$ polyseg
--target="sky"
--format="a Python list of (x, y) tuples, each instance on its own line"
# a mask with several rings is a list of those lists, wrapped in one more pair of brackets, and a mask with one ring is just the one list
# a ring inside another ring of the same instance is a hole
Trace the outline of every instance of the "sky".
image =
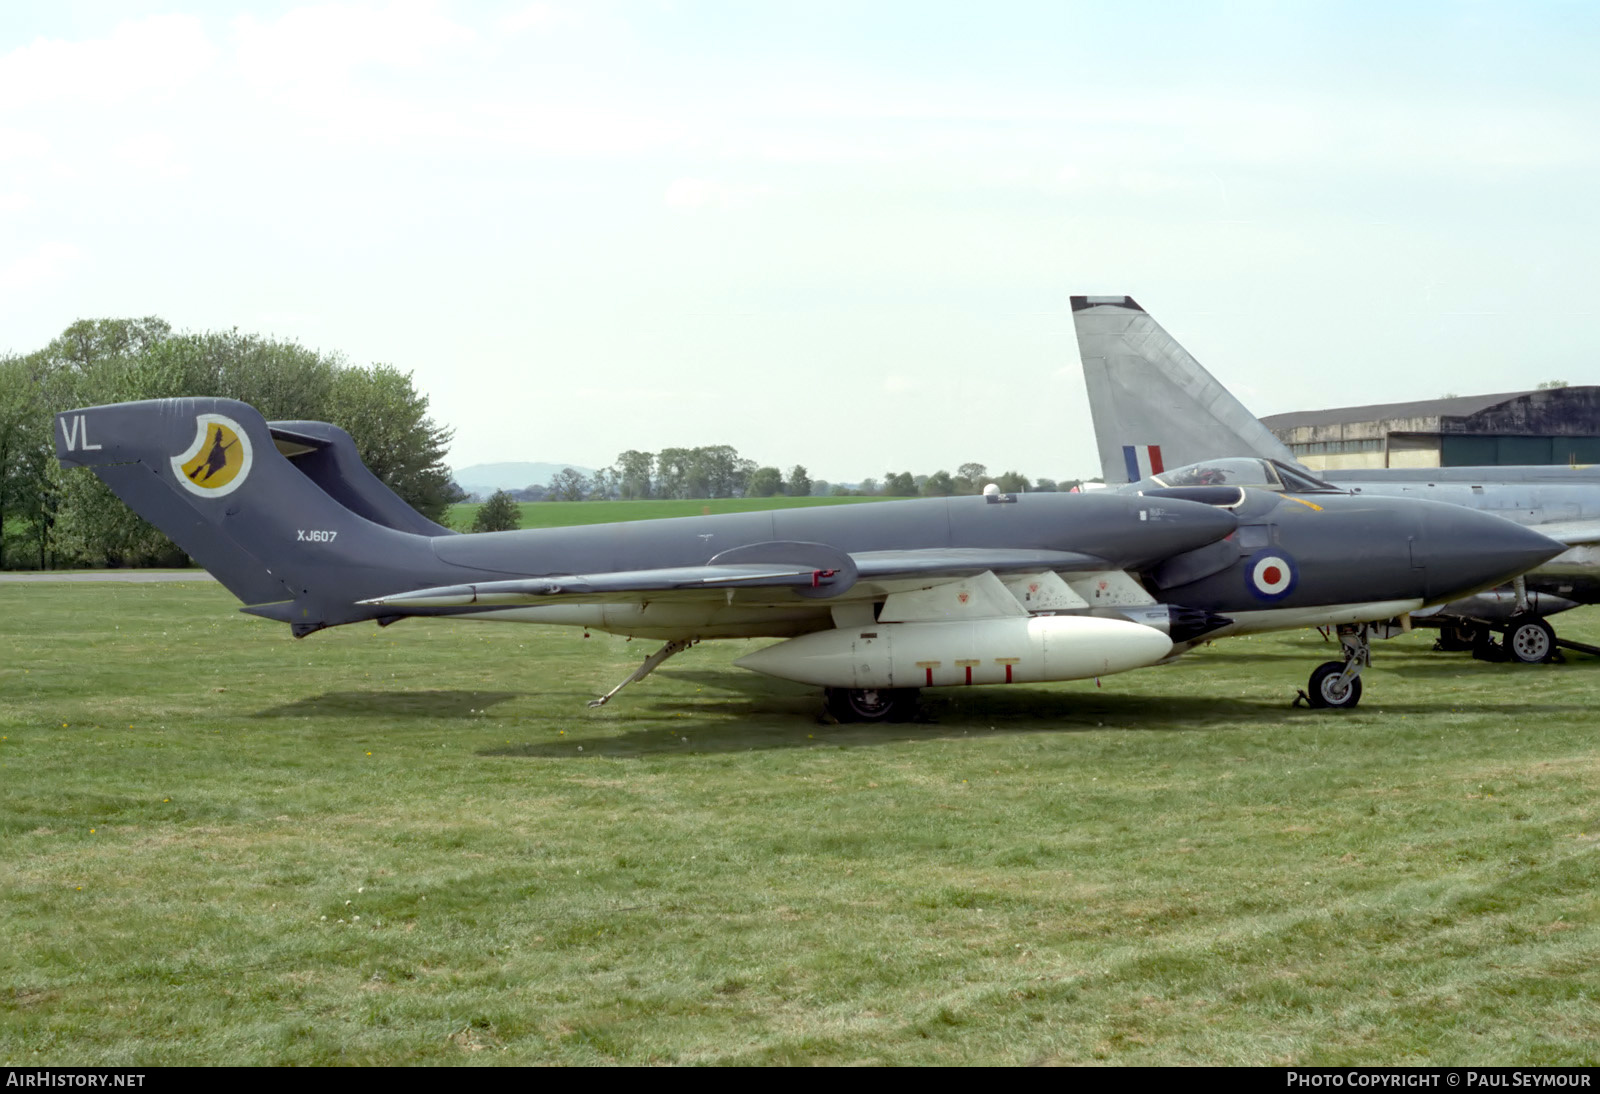
[(1130, 294), (1257, 414), (1520, 389), (1551, 379), (1600, 384), (1595, 262), (1600, 254), (1600, 4), (1445, 3), (763, 2), (183, 2), (57, 0), (0, 6), (0, 353), (37, 350), (76, 319), (158, 315), (183, 331), (237, 328), (408, 371), (454, 439), (452, 465), (528, 459), (605, 467), (624, 449), (730, 443), (751, 459), (836, 482), (979, 463), (1059, 479), (1098, 473), (1068, 301), (1071, 294)]

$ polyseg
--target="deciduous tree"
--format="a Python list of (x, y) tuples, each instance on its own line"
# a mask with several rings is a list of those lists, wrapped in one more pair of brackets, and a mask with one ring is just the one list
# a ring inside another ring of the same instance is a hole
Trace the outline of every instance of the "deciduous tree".
[(329, 421), (349, 431), (365, 464), (406, 502), (436, 521), (460, 495), (442, 461), (452, 434), (427, 416), (428, 399), (414, 388), (410, 375), (383, 364), (356, 368), (339, 356), (315, 352), (295, 343), (231, 331), (174, 334), (164, 320), (151, 318), (80, 320), (43, 348), (19, 361), (34, 390), (25, 431), (33, 440), (26, 460), (14, 450), (0, 459), (2, 527), (9, 525), (13, 556), (25, 540), (37, 547), (37, 561), (96, 564), (182, 564), (185, 556), (166, 537), (130, 512), (95, 476), (83, 473), (62, 474), (53, 462), (53, 414), (73, 407), (139, 399), (199, 396), (234, 398), (251, 404), (270, 420), (303, 419)]
[(517, 503), (506, 490), (497, 490), (479, 508), (470, 530), (475, 533), (512, 530), (521, 527), (521, 512)]
[(780, 471), (773, 467), (759, 467), (751, 474), (746, 494), (751, 497), (771, 497), (779, 493), (783, 485)]
[(552, 477), (547, 500), (581, 501), (586, 495), (588, 483), (585, 476), (571, 467), (565, 467)]
[(791, 468), (787, 483), (787, 494), (792, 497), (808, 497), (812, 492), (812, 481), (805, 467), (798, 464)]
[(619, 454), (614, 465), (618, 478), (619, 497), (626, 500), (646, 499), (652, 496), (652, 475), (655, 459), (652, 454), (631, 449)]

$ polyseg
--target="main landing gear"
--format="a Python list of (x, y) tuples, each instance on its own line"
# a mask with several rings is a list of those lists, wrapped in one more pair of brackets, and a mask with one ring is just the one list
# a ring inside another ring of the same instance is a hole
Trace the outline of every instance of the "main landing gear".
[(1359, 703), (1362, 693), (1361, 673), (1371, 662), (1370, 644), (1372, 624), (1339, 624), (1337, 631), (1344, 653), (1344, 661), (1329, 661), (1317, 667), (1310, 676), (1307, 692), (1302, 692), (1296, 704), (1303, 698), (1314, 709), (1352, 709)]
[(644, 678), (652, 672), (670, 657), (697, 644), (698, 639), (681, 639), (667, 642), (663, 647), (646, 658), (639, 668), (605, 695), (597, 699), (589, 701), (587, 705), (591, 708), (601, 707), (625, 687)]
[(1540, 616), (1528, 616), (1520, 619), (1514, 618), (1506, 630), (1503, 642), (1503, 648), (1509, 660), (1521, 663), (1540, 663), (1548, 661), (1554, 657), (1557, 648), (1554, 628)]
[(1504, 638), (1498, 642), (1493, 639), (1494, 632), (1488, 624), (1471, 620), (1465, 620), (1445, 624), (1435, 648), (1442, 651), (1471, 651), (1476, 659), (1492, 661), (1508, 661), (1527, 664), (1542, 663), (1558, 659), (1556, 632), (1543, 616), (1527, 614), (1513, 617), (1503, 630)]
[(901, 722), (909, 720), (916, 713), (919, 689), (850, 689), (829, 687), (824, 692), (827, 712), (840, 722)]

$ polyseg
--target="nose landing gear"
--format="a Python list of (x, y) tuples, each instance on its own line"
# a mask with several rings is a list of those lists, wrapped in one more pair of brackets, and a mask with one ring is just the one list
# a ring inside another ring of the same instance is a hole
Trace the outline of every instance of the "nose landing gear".
[(1360, 674), (1371, 662), (1370, 644), (1372, 624), (1340, 624), (1337, 631), (1344, 653), (1344, 661), (1329, 661), (1317, 667), (1310, 675), (1307, 691), (1300, 692), (1295, 705), (1304, 700), (1313, 709), (1352, 709), (1359, 703), (1362, 693)]

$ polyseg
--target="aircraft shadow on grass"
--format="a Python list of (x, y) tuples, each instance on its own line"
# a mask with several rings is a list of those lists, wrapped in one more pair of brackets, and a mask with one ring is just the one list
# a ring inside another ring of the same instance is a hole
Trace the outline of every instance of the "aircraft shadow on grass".
[[(1552, 686), (1558, 685), (1560, 677), (1571, 673), (1600, 671), (1600, 658), (1569, 651), (1561, 654), (1565, 663), (1560, 665), (1535, 665), (1475, 659), (1469, 651), (1438, 652), (1431, 647), (1411, 647), (1391, 650), (1374, 644), (1373, 668), (1380, 672), (1389, 672), (1408, 677), (1456, 677), (1464, 671), (1525, 674), (1528, 681), (1539, 680), (1542, 674), (1549, 674)], [(1248, 650), (1233, 647), (1226, 652), (1226, 660), (1231, 663), (1255, 663), (1312, 662), (1322, 652), (1325, 660), (1339, 660), (1338, 643), (1330, 642), (1323, 648), (1285, 645), (1280, 651), (1270, 647)], [(1199, 651), (1184, 667), (1193, 668), (1204, 664), (1205, 651)]]
[[(1266, 730), (1280, 733), (1288, 722), (1309, 727), (1345, 716), (1292, 708), (1293, 689), (1268, 699), (1196, 695), (1179, 687), (1164, 695), (1132, 695), (1081, 689), (1066, 691), (1027, 687), (936, 690), (925, 694), (921, 716), (911, 722), (836, 724), (824, 717), (818, 690), (737, 671), (678, 669), (661, 675), (697, 687), (695, 695), (652, 699), (641, 689), (607, 711), (593, 733), (582, 733), (588, 717), (578, 693), (570, 694), (571, 712), (519, 718), (529, 730), (565, 729), (562, 738), (482, 750), (479, 755), (571, 759), (601, 756), (726, 752), (826, 746), (868, 746), (900, 741), (951, 739), (998, 734), (1073, 733), (1099, 730), (1213, 732)], [(445, 719), (477, 722), (489, 708), (533, 696), (532, 692), (434, 689), (415, 691), (332, 691), (255, 712), (256, 719), (305, 718)], [(1498, 692), (1480, 698), (1458, 695), (1425, 699), (1374, 700), (1385, 714), (1492, 713), (1501, 718), (1583, 712), (1582, 704), (1511, 702)], [(1464, 655), (1446, 660), (1419, 657), (1384, 666), (1406, 679), (1438, 678), (1441, 685), (1466, 670), (1526, 675), (1574, 668), (1475, 664)], [(1243, 659), (1277, 660), (1276, 653), (1238, 654)], [(1600, 670), (1600, 660), (1580, 658), (1577, 662)]]
[[(944, 740), (1003, 734), (1075, 733), (1092, 731), (1281, 732), (1336, 723), (1347, 715), (1291, 707), (1292, 688), (1272, 700), (1198, 696), (1178, 689), (1166, 696), (1018, 688), (942, 689), (924, 694), (923, 716), (910, 722), (834, 724), (824, 718), (817, 690), (738, 672), (680, 670), (662, 675), (700, 685), (701, 694), (652, 701), (636, 693), (629, 708), (608, 711), (604, 732), (583, 734), (581, 714), (560, 719), (561, 738), (480, 750), (482, 756), (580, 760), (602, 757), (740, 752), (813, 747), (861, 747), (916, 740)], [(1498, 695), (1487, 698), (1383, 702), (1384, 714), (1492, 713), (1498, 717), (1534, 716), (1583, 710), (1580, 705), (1514, 703)]]
[(345, 717), (376, 716), (386, 718), (470, 718), (491, 707), (510, 700), (525, 697), (523, 692), (447, 690), (419, 691), (345, 691), (329, 692), (258, 711), (251, 716), (257, 718)]
[[(1436, 680), (1441, 684), (1459, 681), (1474, 674), (1486, 674), (1504, 684), (1554, 697), (1560, 697), (1570, 692), (1561, 682), (1574, 674), (1600, 672), (1600, 660), (1580, 655), (1567, 655), (1567, 663), (1559, 665), (1477, 661), (1466, 653), (1449, 653), (1403, 661), (1381, 666), (1385, 670), (1412, 682)], [(1564, 706), (1549, 705), (1536, 708), (1548, 710), (1569, 709)], [(1587, 709), (1580, 705), (1570, 709)]]

